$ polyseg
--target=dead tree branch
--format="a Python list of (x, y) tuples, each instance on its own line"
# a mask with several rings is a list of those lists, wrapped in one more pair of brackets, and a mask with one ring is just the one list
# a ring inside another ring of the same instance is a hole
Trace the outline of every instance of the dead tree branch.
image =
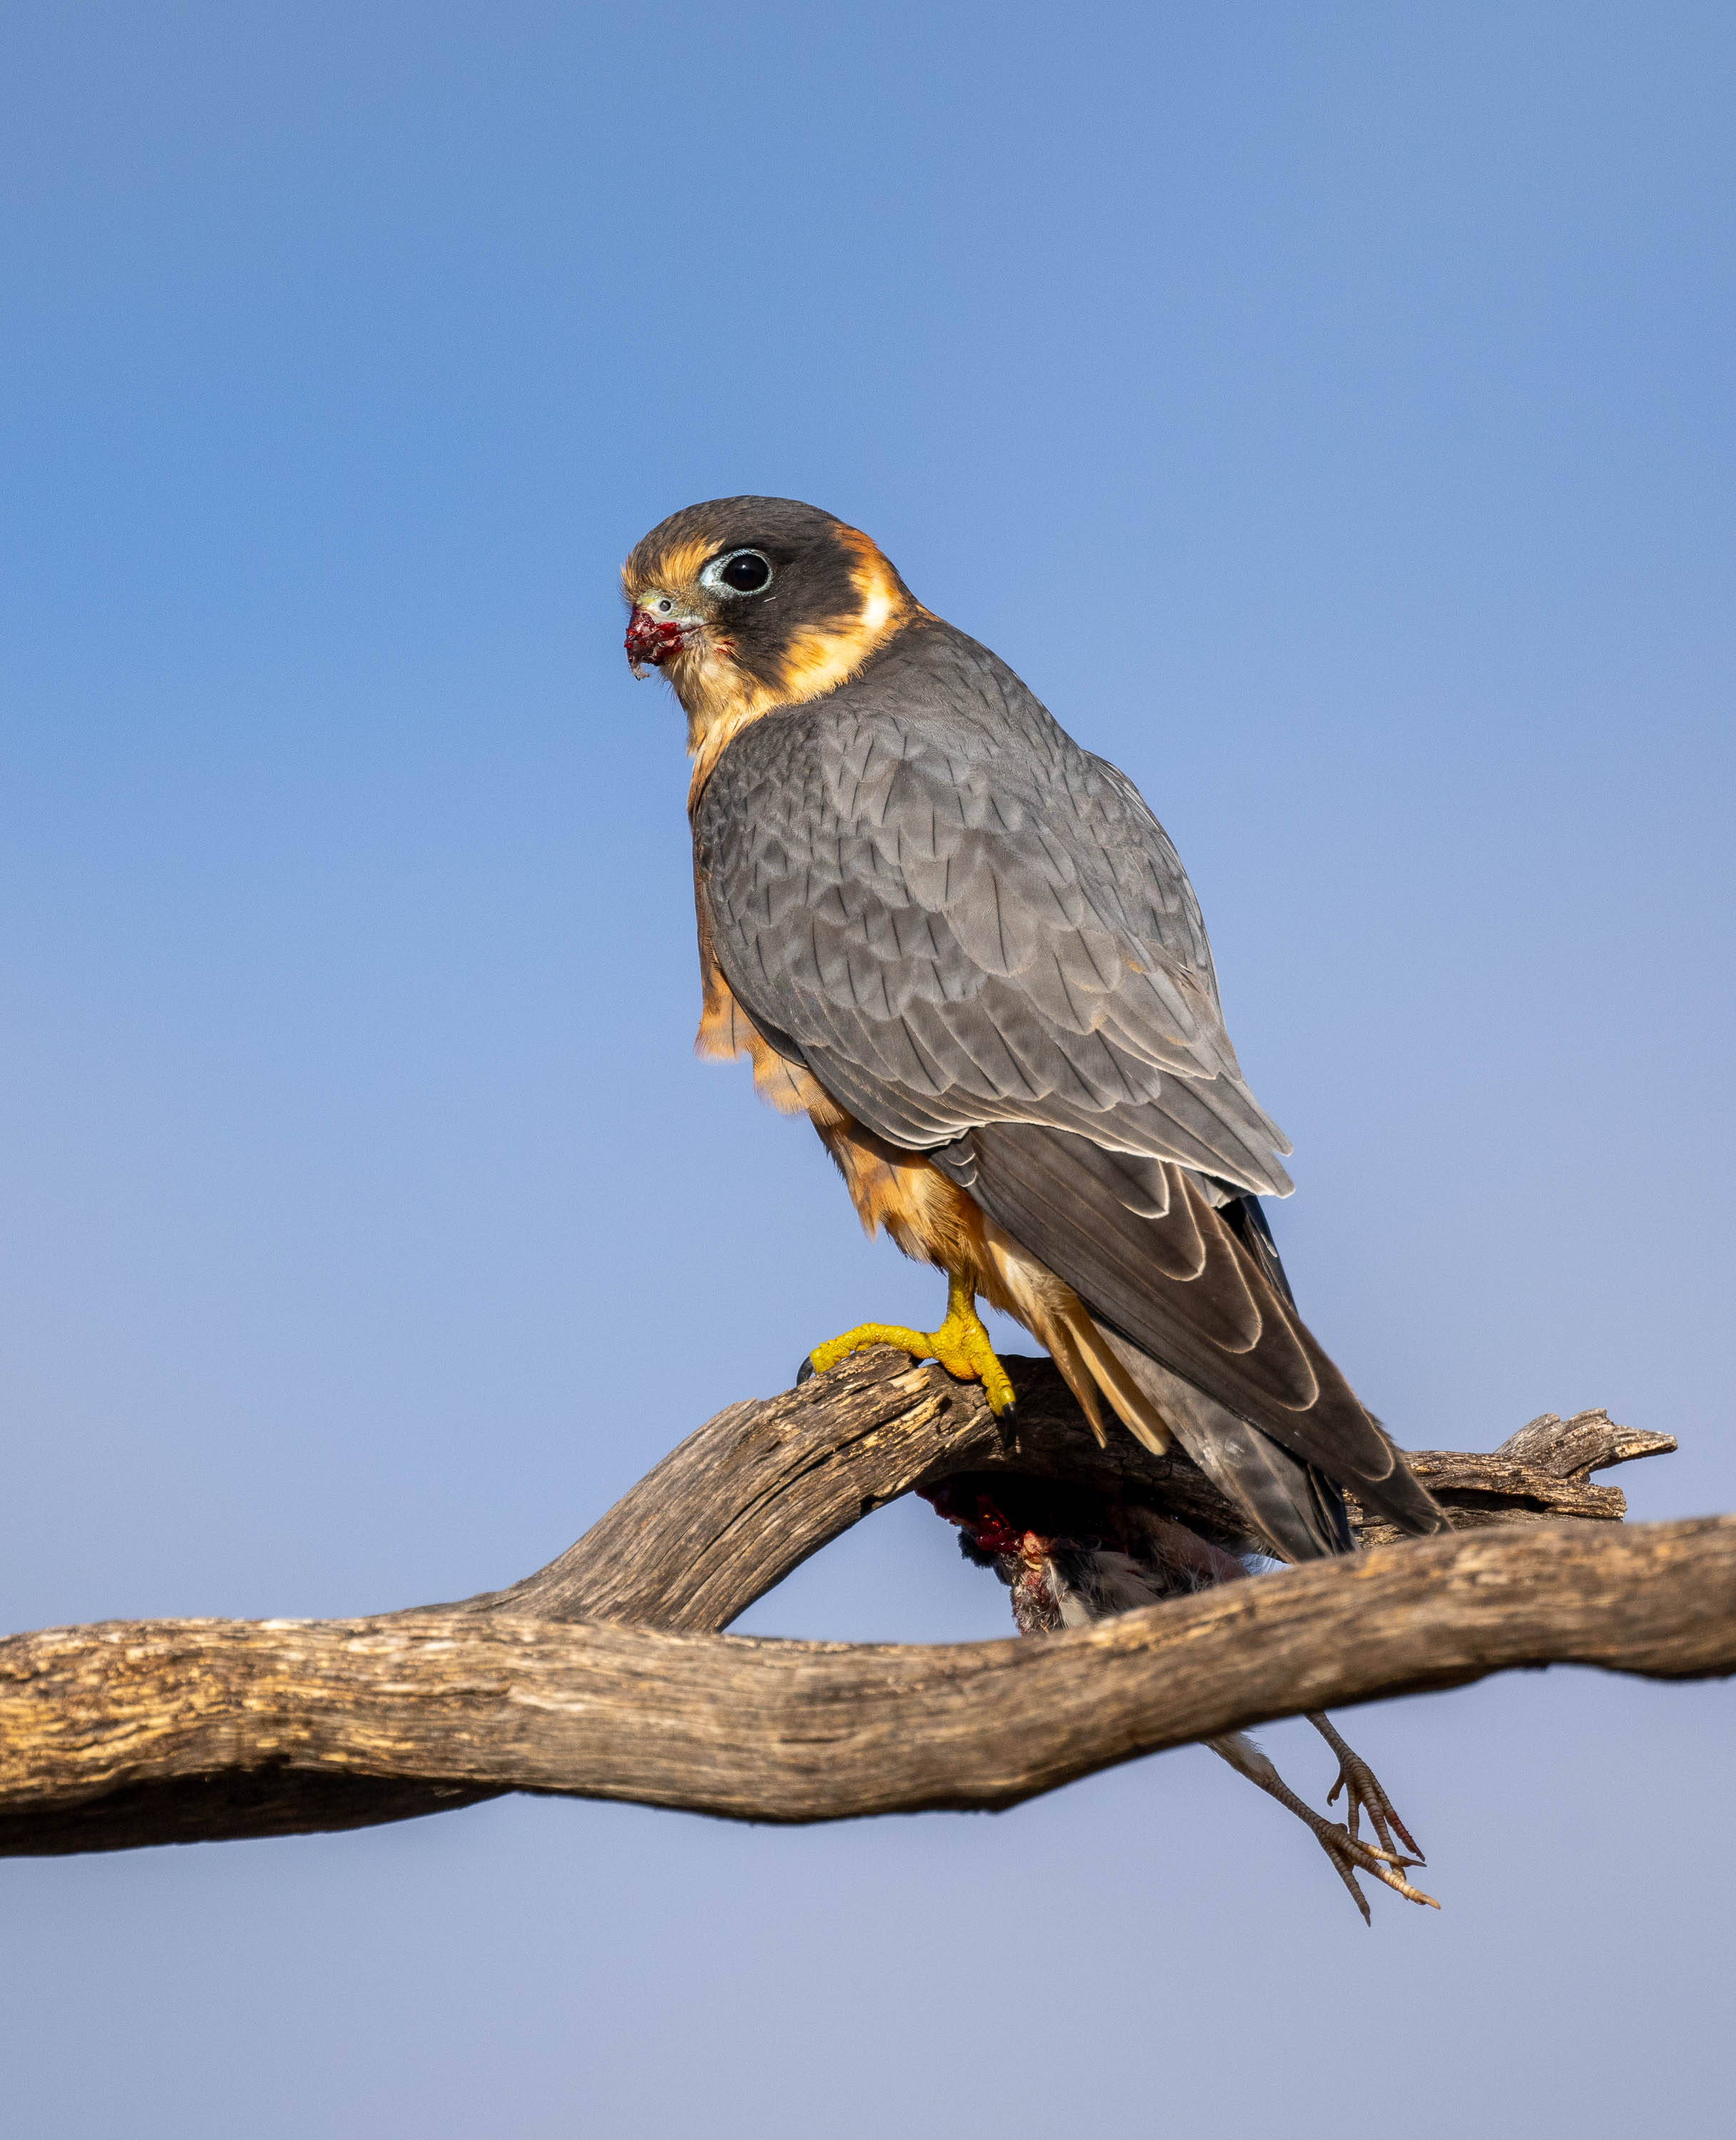
[(508, 1590), (358, 1622), (123, 1622), (17, 1637), (0, 1645), (0, 1854), (39, 1854), (364, 1825), (442, 1809), (512, 1789), (625, 1799), (747, 1819), (799, 1822), (924, 1808), (1002, 1807), (1131, 1756), (1299, 1712), (1464, 1682), (1508, 1667), (1567, 1661), (1670, 1678), (1736, 1671), (1736, 1517), (1622, 1529), (1620, 1491), (1588, 1484), (1590, 1471), (1675, 1445), (1589, 1414), (1534, 1422), (1490, 1456), (1427, 1451), (1415, 1460), (1465, 1534), (1239, 1583), (1049, 1639), (920, 1647), (739, 1640), (718, 1632), (813, 1552), (886, 1501), (957, 1472), (1005, 1470), (1091, 1483), (1145, 1499), (1209, 1535), (1235, 1536), (1234, 1514), (1184, 1459), (1154, 1459), (1126, 1440), (1100, 1450), (1047, 1362), (1015, 1362), (1017, 1427), (994, 1421), (976, 1388), (882, 1351), (769, 1401), (735, 1405), (699, 1429), (561, 1558)]

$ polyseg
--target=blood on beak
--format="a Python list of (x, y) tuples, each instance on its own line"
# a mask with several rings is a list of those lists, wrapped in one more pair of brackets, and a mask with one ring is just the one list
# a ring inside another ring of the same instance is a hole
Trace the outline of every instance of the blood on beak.
[(679, 648), (684, 638), (684, 626), (679, 621), (660, 620), (636, 604), (632, 609), (625, 637), (625, 650), (634, 676), (642, 678), (649, 667), (658, 667)]

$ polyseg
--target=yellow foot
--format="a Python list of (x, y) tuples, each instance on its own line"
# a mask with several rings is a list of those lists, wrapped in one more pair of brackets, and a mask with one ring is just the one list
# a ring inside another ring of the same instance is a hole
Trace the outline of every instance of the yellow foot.
[(998, 1416), (1011, 1409), (1015, 1397), (1005, 1370), (993, 1350), (987, 1331), (975, 1311), (973, 1291), (963, 1280), (949, 1277), (948, 1315), (939, 1329), (926, 1333), (906, 1327), (877, 1323), (864, 1323), (814, 1348), (809, 1357), (817, 1372), (826, 1372), (853, 1352), (885, 1344), (905, 1351), (918, 1360), (933, 1357), (956, 1377), (981, 1382), (992, 1411)]

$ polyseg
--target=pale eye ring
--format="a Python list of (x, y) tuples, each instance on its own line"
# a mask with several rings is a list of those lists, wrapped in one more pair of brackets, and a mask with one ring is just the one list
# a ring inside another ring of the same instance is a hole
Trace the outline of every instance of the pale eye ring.
[(743, 547), (711, 560), (700, 575), (700, 584), (712, 591), (731, 596), (746, 596), (763, 592), (772, 582), (773, 573), (770, 561), (758, 550)]

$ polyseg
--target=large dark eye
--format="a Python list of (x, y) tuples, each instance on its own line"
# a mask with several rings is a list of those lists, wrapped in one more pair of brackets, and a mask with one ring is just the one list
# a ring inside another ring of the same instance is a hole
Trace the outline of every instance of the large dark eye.
[(731, 553), (711, 564), (702, 577), (704, 581), (734, 594), (745, 595), (759, 592), (770, 584), (773, 574), (769, 562), (758, 551), (743, 549)]

